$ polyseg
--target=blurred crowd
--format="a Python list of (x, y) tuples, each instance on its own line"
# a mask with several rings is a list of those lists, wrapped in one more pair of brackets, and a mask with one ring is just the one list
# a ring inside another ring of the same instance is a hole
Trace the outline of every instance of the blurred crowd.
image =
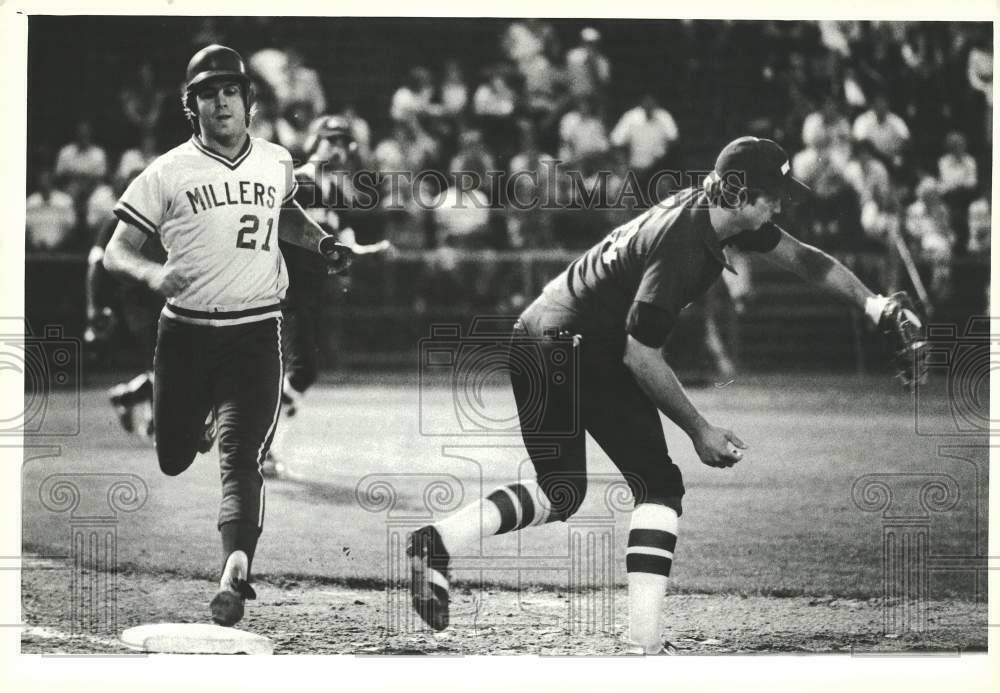
[[(954, 259), (961, 255), (988, 256), (990, 237), (992, 38), (990, 24), (915, 22), (735, 22), (680, 21), (673, 23), (678, 44), (669, 48), (684, 64), (654, 80), (636, 78), (649, 70), (606, 48), (608, 31), (623, 29), (597, 22), (569, 36), (546, 20), (511, 21), (498, 34), (490, 63), (469, 66), (460, 54), (434, 65), (412, 65), (382, 97), (386, 113), (361, 113), (350, 95), (326, 93), (323, 66), (307, 59), (296, 45), (238, 45), (252, 70), (258, 102), (251, 134), (283, 144), (299, 162), (305, 160), (309, 124), (319, 115), (333, 111), (349, 118), (358, 145), (343, 184), (343, 203), (354, 208), (359, 242), (392, 241), (398, 248), (428, 250), (427, 292), (446, 291), (457, 250), (579, 249), (587, 247), (639, 210), (693, 179), (659, 172), (706, 171), (727, 139), (747, 132), (776, 139), (793, 155), (793, 172), (816, 191), (816, 203), (787, 213), (789, 231), (827, 250), (897, 258), (904, 248), (919, 263), (934, 297), (946, 297), (951, 289)], [(125, 185), (159, 153), (177, 143), (159, 141), (164, 112), (179, 108), (177, 70), (161, 74), (148, 62), (137, 65), (113, 104), (129, 138), (127, 146), (108, 147), (95, 140), (93, 123), (80, 119), (70, 143), (34, 143), (37, 162), (27, 201), (27, 247), (33, 251), (85, 252)], [(904, 281), (897, 262), (882, 263), (873, 278), (887, 292)], [(497, 291), (487, 263), (476, 279), (486, 293)], [(209, 19), (198, 40), (217, 39)]]

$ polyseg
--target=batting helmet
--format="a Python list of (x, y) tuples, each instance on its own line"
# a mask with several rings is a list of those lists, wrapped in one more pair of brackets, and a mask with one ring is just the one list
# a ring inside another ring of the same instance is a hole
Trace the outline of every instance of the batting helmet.
[(347, 141), (347, 150), (353, 153), (357, 148), (357, 146), (349, 120), (343, 116), (333, 115), (324, 115), (316, 119), (309, 125), (307, 137), (303, 144), (306, 154), (312, 156), (316, 151), (321, 140), (328, 139), (343, 139)]
[(226, 46), (212, 44), (198, 51), (190, 60), (187, 66), (183, 99), (185, 114), (191, 123), (193, 129), (198, 132), (197, 111), (195, 103), (195, 91), (199, 85), (215, 79), (233, 79), (239, 83), (243, 92), (246, 115), (246, 124), (249, 125), (251, 115), (252, 93), (249, 74), (242, 58), (238, 52)]

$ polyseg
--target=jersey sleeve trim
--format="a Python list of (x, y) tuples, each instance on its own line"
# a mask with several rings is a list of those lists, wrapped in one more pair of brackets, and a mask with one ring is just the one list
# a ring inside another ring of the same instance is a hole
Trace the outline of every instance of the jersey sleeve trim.
[(116, 216), (124, 222), (135, 226), (150, 236), (157, 236), (157, 228), (151, 221), (126, 202), (120, 200), (113, 210)]

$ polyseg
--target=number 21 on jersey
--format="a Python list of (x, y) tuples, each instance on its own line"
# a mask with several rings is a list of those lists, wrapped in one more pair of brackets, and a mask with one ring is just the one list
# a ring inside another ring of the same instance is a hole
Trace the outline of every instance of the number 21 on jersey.
[[(257, 246), (257, 241), (253, 236), (259, 230), (260, 224), (260, 220), (258, 216), (251, 214), (246, 214), (240, 218), (240, 222), (244, 225), (238, 230), (236, 246), (240, 248), (254, 250)], [(274, 222), (274, 218), (270, 216), (267, 220), (267, 227), (266, 236), (261, 246), (261, 250), (266, 251), (270, 251), (270, 243)]]

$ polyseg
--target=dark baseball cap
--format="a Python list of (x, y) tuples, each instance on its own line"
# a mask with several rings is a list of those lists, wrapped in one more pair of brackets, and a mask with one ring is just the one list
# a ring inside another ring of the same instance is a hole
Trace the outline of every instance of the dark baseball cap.
[(741, 185), (748, 188), (757, 189), (783, 199), (802, 200), (811, 195), (811, 189), (791, 175), (791, 164), (788, 156), (782, 147), (772, 140), (750, 136), (745, 136), (736, 139), (725, 146), (717, 158), (714, 169), (716, 175), (725, 182), (739, 180)]

